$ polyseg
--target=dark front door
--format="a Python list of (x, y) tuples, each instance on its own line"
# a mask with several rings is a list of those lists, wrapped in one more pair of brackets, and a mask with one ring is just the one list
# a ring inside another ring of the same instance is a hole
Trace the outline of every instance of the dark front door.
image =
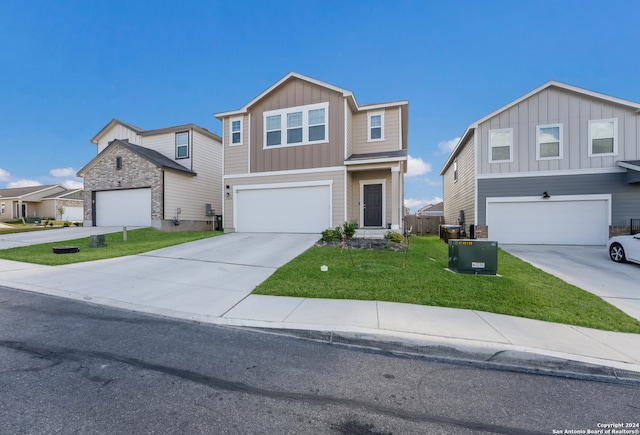
[(382, 184), (372, 184), (370, 185), (364, 185), (364, 202), (363, 206), (364, 212), (364, 227), (382, 227)]

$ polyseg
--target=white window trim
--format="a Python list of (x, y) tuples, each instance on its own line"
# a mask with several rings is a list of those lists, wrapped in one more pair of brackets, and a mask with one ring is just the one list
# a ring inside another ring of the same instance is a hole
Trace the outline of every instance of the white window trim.
[[(589, 120), (588, 125), (588, 157), (599, 157), (614, 156), (618, 154), (618, 118), (610, 118), (608, 119), (603, 119)], [(592, 140), (592, 124), (599, 122), (613, 122), (614, 129), (613, 136), (613, 153), (593, 153)]]
[[(536, 160), (557, 160), (563, 158), (563, 124), (559, 123), (560, 124), (556, 124), (538, 125), (536, 128)], [(541, 129), (546, 128), (552, 128), (554, 127), (559, 127), (559, 155), (554, 157), (540, 157), (540, 146), (541, 145), (540, 136)]]
[[(229, 121), (229, 146), (238, 146), (243, 145), (243, 118), (241, 117), (238, 117), (234, 118), (230, 118)], [(240, 137), (240, 141), (236, 143), (233, 142), (233, 136), (234, 132), (232, 126), (233, 126), (233, 122), (238, 122), (239, 120), (240, 126), (240, 131), (239, 129)]]
[[(503, 128), (501, 129), (490, 129), (487, 134), (488, 146), (488, 159), (489, 163), (507, 163), (513, 161), (513, 128)], [(509, 132), (509, 159), (501, 160), (493, 160), (492, 156), (492, 152), (491, 135), (492, 132)]]
[(453, 173), (454, 183), (457, 183), (458, 179), (458, 173), (459, 175), (458, 168), (458, 162), (456, 157), (453, 162)]
[[(329, 143), (329, 102), (287, 108), (263, 112), (263, 149), (273, 149), (309, 145), (325, 143)], [(310, 125), (308, 121), (309, 111), (323, 109), (325, 110), (325, 140), (309, 141), (308, 138)], [(290, 144), (286, 143), (287, 134), (287, 114), (295, 112), (303, 112), (303, 122), (302, 126), (303, 132), (303, 138), (302, 142), (294, 143)], [(267, 134), (266, 123), (267, 117), (280, 115), (281, 129), (281, 144), (267, 146)]]
[[(175, 135), (175, 158), (176, 160), (181, 159), (188, 159), (190, 156), (189, 144), (190, 140), (190, 133), (187, 131), (184, 131), (180, 132), (176, 132)], [(178, 145), (178, 139), (177, 139), (180, 134), (186, 134), (187, 136), (187, 143), (184, 145)], [(179, 154), (178, 149), (181, 147), (186, 147), (187, 151), (187, 152), (186, 156), (179, 156)]]
[[(379, 142), (385, 140), (385, 121), (384, 117), (385, 113), (384, 111), (378, 111), (372, 112), (367, 113), (367, 142)], [(371, 139), (371, 130), (372, 129), (371, 122), (371, 118), (374, 116), (381, 116), (381, 137), (377, 139)]]
[(0, 214), (6, 214), (6, 203), (4, 202), (0, 204)]

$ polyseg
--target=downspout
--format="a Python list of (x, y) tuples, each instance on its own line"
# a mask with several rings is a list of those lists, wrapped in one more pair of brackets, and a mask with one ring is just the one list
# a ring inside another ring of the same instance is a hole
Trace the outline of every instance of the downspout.
[(189, 139), (190, 143), (190, 149), (191, 155), (190, 153), (191, 159), (190, 157), (191, 170), (193, 173), (193, 164), (194, 158), (193, 151), (193, 126), (190, 131)]

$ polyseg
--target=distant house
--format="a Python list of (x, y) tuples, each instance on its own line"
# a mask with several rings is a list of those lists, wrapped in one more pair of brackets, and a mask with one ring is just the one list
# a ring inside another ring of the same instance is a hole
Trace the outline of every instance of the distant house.
[(190, 124), (152, 130), (144, 130), (118, 120), (113, 119), (90, 140), (97, 146), (97, 156), (84, 166), (77, 174), (84, 179), (84, 226), (133, 226), (152, 227), (166, 231), (203, 230), (212, 228), (214, 216), (222, 213), (222, 151), (221, 138), (203, 128)]
[[(23, 218), (27, 219), (32, 217), (51, 218), (72, 221), (82, 221), (83, 202), (81, 189), (70, 190), (58, 185), (41, 185), (36, 186), (4, 189), (0, 189), (0, 221), (10, 221)], [(61, 207), (65, 209), (61, 217), (58, 212)]]
[(403, 221), (404, 175), (407, 169), (408, 101), (399, 101), (363, 105), (358, 103), (351, 91), (293, 72), (287, 75), (239, 109), (214, 115), (223, 122), (224, 172), (224, 229), (228, 232), (302, 232), (317, 233), (342, 224), (346, 221), (354, 221), (362, 228), (386, 228), (399, 229)]
[(610, 235), (629, 232), (631, 218), (640, 218), (640, 104), (557, 82), (551, 81), (469, 125), (440, 172), (443, 178), (445, 221), (456, 224), (462, 211), (467, 226), (473, 225), (476, 235), (503, 243), (604, 245)]
[(441, 200), (441, 202), (434, 204), (430, 204), (423, 207), (416, 211), (416, 216), (444, 216), (444, 204)]

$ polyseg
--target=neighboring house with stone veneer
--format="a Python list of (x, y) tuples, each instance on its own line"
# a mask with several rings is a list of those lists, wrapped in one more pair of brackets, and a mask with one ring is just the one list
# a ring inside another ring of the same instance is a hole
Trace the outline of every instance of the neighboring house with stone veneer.
[(551, 81), (471, 124), (461, 138), (442, 169), (445, 219), (448, 224), (457, 223), (463, 211), (467, 232), (502, 243), (604, 245), (610, 235), (629, 232), (630, 219), (640, 218), (640, 104), (557, 82)]
[[(0, 221), (10, 221), (19, 219), (36, 217), (45, 218), (52, 218), (71, 221), (82, 221), (83, 202), (82, 197), (82, 190), (69, 190), (59, 185), (41, 185), (27, 187), (0, 189)], [(59, 217), (58, 210), (61, 206), (65, 209), (63, 215)]]
[(97, 148), (97, 156), (77, 173), (84, 178), (84, 226), (149, 226), (166, 231), (204, 230), (212, 228), (213, 214), (221, 214), (222, 155), (221, 138), (205, 129), (192, 124), (152, 130), (144, 130), (115, 119), (105, 126), (91, 141)]
[(228, 232), (299, 232), (317, 233), (341, 225), (346, 221), (354, 221), (362, 228), (388, 228), (399, 229), (403, 221), (404, 176), (407, 166), (408, 102), (402, 101), (363, 105), (358, 104), (352, 92), (296, 73), (291, 72), (240, 109), (215, 115), (223, 124), (224, 172), (223, 184), (224, 198), (224, 229)]

